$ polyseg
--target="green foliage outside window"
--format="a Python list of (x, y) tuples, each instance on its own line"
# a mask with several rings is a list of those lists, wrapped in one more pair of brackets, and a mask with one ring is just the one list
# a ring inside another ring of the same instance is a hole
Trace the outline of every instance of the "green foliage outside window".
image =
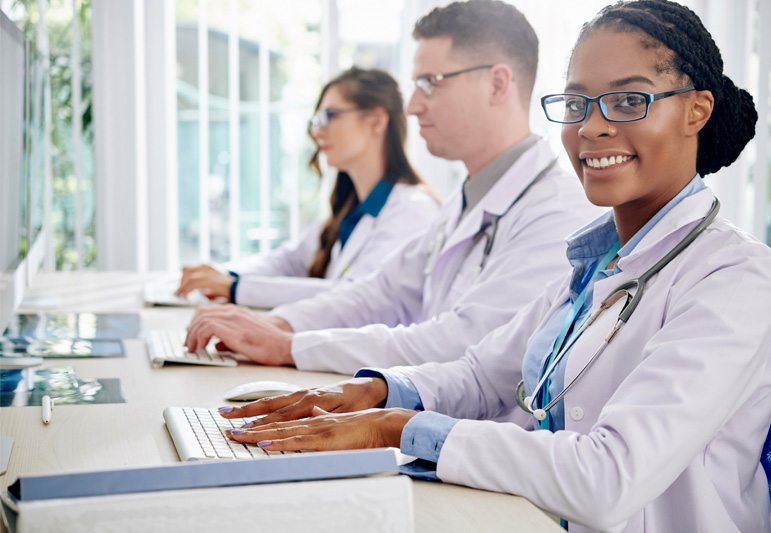
[[(77, 179), (75, 174), (73, 141), (72, 76), (71, 46), (72, 42), (72, 2), (61, 0), (50, 0), (47, 4), (46, 14), (50, 56), (51, 118), (52, 123), (51, 140), (51, 153), (53, 196), (51, 218), (48, 222), (54, 247), (55, 265), (56, 270), (72, 270), (76, 268), (78, 259), (75, 241), (75, 198), (77, 190)], [(77, 0), (78, 11), (81, 77), (82, 149), (82, 182), (81, 195), (83, 223), (83, 268), (94, 268), (96, 257), (95, 220), (95, 186), (94, 173), (92, 104), (93, 98), (91, 18), (91, 0)], [(32, 44), (37, 42), (37, 29), (40, 19), (37, 0), (14, 0), (6, 13), (23, 31)]]

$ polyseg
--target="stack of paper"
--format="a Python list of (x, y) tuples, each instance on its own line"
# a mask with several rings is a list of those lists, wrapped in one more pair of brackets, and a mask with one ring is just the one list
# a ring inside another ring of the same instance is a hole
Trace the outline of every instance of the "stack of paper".
[(25, 476), (15, 482), (2, 497), (3, 518), (10, 533), (46, 531), (122, 531), (142, 533), (167, 531), (206, 532), (236, 527), (269, 531), (379, 531), (409, 532), (414, 530), (411, 484), (410, 478), (395, 475), (397, 468), (393, 449), (296, 454), (251, 461), (228, 461), (38, 476)]

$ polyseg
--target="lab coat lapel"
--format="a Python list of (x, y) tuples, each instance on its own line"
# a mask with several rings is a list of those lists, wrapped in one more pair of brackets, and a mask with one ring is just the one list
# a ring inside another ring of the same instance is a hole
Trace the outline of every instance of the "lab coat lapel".
[(641, 275), (672, 249), (706, 216), (713, 202), (714, 194), (711, 189), (706, 188), (684, 199), (663, 217), (648, 233), (628, 256), (619, 260), (618, 265), (620, 269), (634, 277)]
[[(358, 222), (342, 250), (339, 250), (339, 254), (334, 262), (330, 264), (327, 275), (327, 279), (338, 279), (342, 277), (346, 269), (355, 261), (367, 242), (368, 238), (372, 233), (377, 219), (366, 213)], [(339, 239), (337, 244), (339, 245)]]
[(439, 284), (444, 276), (445, 265), (439, 265), (439, 259), (445, 247), (447, 239), (457, 225), (460, 217), (462, 206), (462, 195), (459, 188), (448, 200), (444, 205), (439, 219), (431, 230), (433, 234), (428, 242), (427, 259), (424, 286), (423, 311), (424, 316), (432, 316), (437, 302), (441, 297), (441, 288)]
[[(553, 160), (553, 154), (546, 141), (540, 139), (536, 144), (524, 153), (504, 174), (500, 179), (471, 211), (466, 216), (452, 233), (448, 233), (448, 237), (444, 245), (439, 260), (440, 264), (445, 255), (453, 252), (459, 246), (465, 251), (478, 233), (493, 217), (503, 215), (508, 210), (512, 203), (541, 171)], [(461, 205), (458, 205), (458, 216), (459, 218)], [(459, 199), (462, 203), (462, 198), (459, 192)]]

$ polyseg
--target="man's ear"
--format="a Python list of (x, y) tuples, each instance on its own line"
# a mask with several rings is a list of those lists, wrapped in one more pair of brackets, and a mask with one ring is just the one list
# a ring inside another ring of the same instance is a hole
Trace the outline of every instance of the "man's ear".
[(705, 90), (695, 91), (692, 96), (688, 99), (686, 119), (686, 134), (690, 136), (698, 135), (699, 131), (703, 128), (711, 116), (714, 106), (714, 98), (711, 91)]
[(504, 63), (496, 63), (490, 70), (489, 74), (491, 81), (491, 103), (496, 104), (501, 102), (508, 98), (512, 90), (515, 90), (514, 76), (511, 67)]

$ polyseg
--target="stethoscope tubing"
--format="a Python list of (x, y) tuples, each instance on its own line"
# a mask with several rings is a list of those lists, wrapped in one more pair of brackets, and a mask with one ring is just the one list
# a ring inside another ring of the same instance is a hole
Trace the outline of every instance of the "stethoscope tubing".
[[(617, 290), (609, 297), (604, 300), (600, 306), (590, 317), (586, 322), (570, 340), (568, 344), (563, 348), (546, 371), (537, 385), (533, 394), (528, 397), (531, 400), (526, 400), (528, 407), (533, 414), (540, 411), (544, 414), (561, 400), (604, 350), (612, 338), (622, 325), (622, 321), (619, 319), (611, 332), (603, 341), (592, 357), (573, 380), (554, 398), (543, 408), (533, 410), (532, 405), (533, 399), (537, 393), (543, 386), (546, 380), (553, 372), (556, 366), (583, 333), (596, 319), (603, 311), (613, 306), (620, 298), (629, 294), (625, 289)], [(629, 285), (628, 282), (623, 285)]]
[[(585, 373), (604, 350), (615, 335), (631, 316), (641, 300), (644, 293), (647, 282), (691, 244), (712, 222), (716, 217), (720, 208), (720, 201), (715, 197), (709, 212), (697, 226), (671, 250), (648, 270), (637, 278), (628, 281), (620, 285), (601, 303), (599, 307), (573, 337), (544, 372), (533, 393), (520, 402), (520, 398), (517, 394), (517, 401), (521, 408), (532, 414), (539, 420), (543, 420), (547, 412), (558, 403)], [(624, 295), (629, 295), (632, 288), (637, 289), (623, 308), (614, 327), (590, 359), (568, 385), (544, 407), (533, 409), (533, 404), (538, 393), (563, 357), (588, 327), (592, 324), (602, 311), (611, 307)]]

